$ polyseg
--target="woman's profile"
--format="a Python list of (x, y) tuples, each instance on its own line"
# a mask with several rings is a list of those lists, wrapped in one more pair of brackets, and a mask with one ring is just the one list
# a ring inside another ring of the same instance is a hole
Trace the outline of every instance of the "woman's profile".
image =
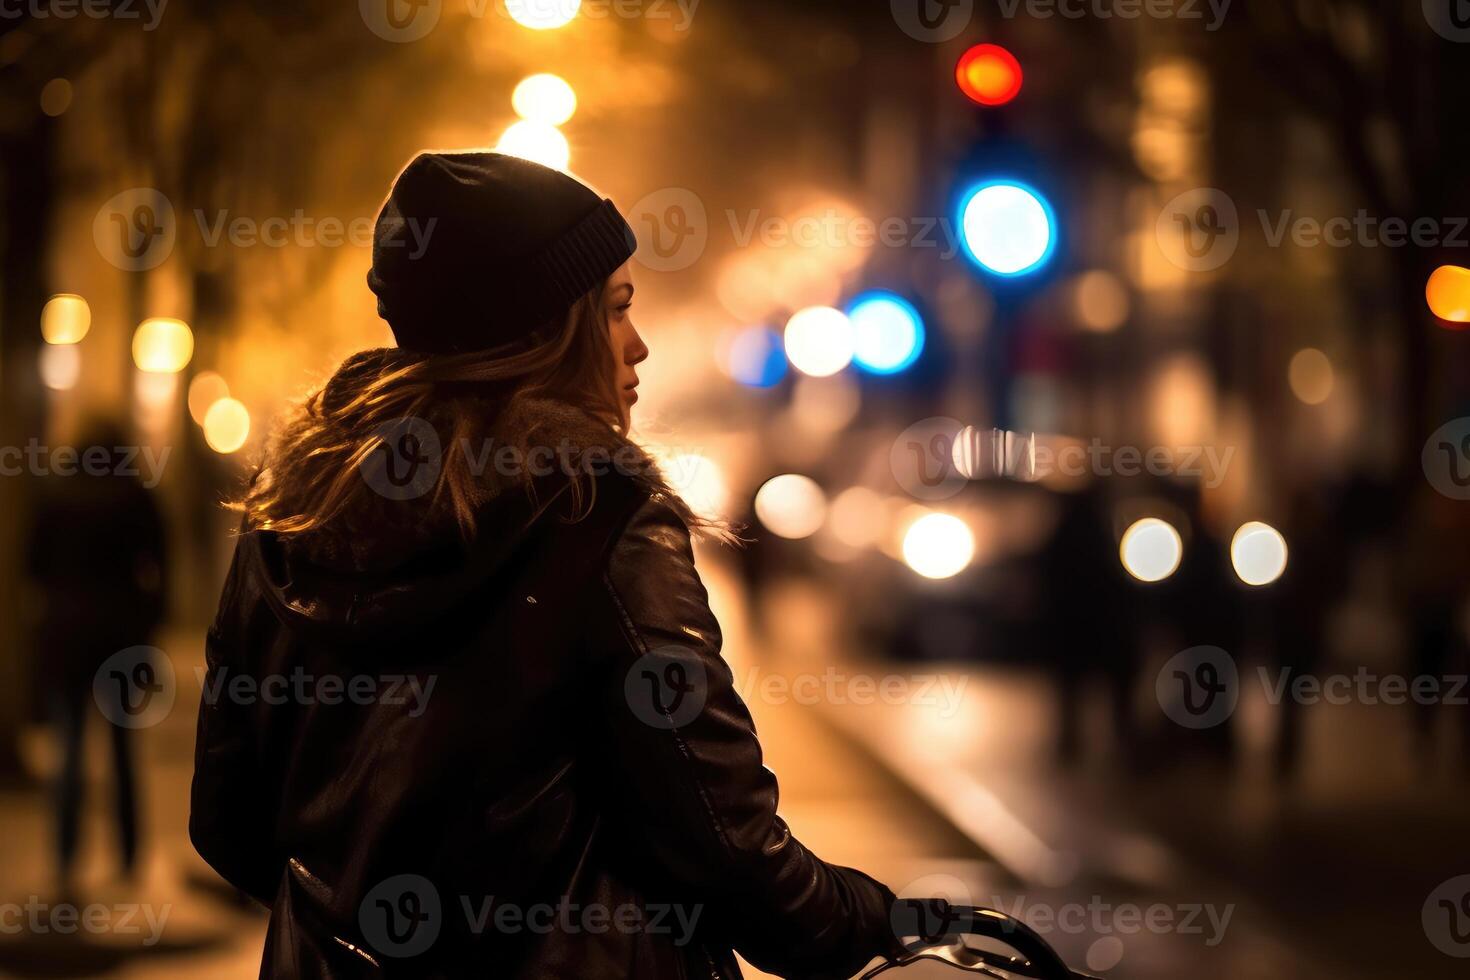
[(734, 950), (764, 970), (786, 976), (844, 977), (899, 948), (889, 921), (894, 894), (868, 876), (823, 862), (796, 840), (777, 813), (777, 786), (720, 652), (721, 633), (694, 565), (689, 533), (702, 525), (627, 434), (646, 348), (632, 322), (634, 236), (612, 203), (569, 176), (510, 156), (422, 153), (399, 175), (378, 219), (370, 284), (397, 346), (355, 354), (282, 422), (242, 500), (242, 532), (208, 642), (189, 830), (197, 850), (225, 879), (271, 908), (262, 977), (739, 977)]

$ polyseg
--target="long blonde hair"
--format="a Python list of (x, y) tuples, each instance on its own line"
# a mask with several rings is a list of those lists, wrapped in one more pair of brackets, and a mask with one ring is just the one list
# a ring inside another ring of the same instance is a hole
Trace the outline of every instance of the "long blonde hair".
[[(475, 534), (477, 509), (488, 492), (466, 448), (482, 441), (503, 417), (521, 417), (516, 408), (545, 398), (572, 409), (606, 451), (632, 447), (641, 463), (638, 478), (669, 501), (693, 529), (726, 533), (721, 521), (691, 512), (654, 464), (623, 432), (604, 298), (606, 282), (576, 301), (562, 324), (549, 324), (536, 334), (548, 338), (523, 351), (430, 355), (394, 348), (364, 351), (347, 359), (327, 383), (312, 392), (286, 415), (268, 444), (264, 460), (242, 499), (231, 505), (244, 514), (244, 528), (290, 535), (333, 529), (343, 518), (384, 508), (386, 502), (365, 481), (359, 467), (384, 445), (384, 428), (410, 417), (433, 425), (444, 451), (436, 482), (422, 504), (421, 517), (455, 521), (466, 540)], [(587, 515), (595, 499), (595, 482), (579, 471), (569, 473), (574, 519)], [(496, 433), (525, 451), (537, 436), (529, 426), (517, 431)], [(534, 502), (536, 493), (529, 473), (519, 479)]]

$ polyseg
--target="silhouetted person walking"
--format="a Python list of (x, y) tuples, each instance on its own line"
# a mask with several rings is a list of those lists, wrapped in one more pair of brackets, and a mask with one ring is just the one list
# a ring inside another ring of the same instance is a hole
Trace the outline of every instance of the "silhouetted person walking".
[(95, 683), (99, 668), (114, 653), (148, 643), (164, 612), (166, 555), (164, 529), (158, 508), (131, 461), (128, 435), (113, 423), (96, 423), (88, 428), (78, 450), (79, 462), (62, 473), (58, 465), (41, 478), (28, 550), (29, 573), (42, 603), (34, 641), (39, 685), (62, 750), (56, 789), (56, 839), (59, 886), (64, 894), (73, 891), (79, 827), (84, 798), (84, 748), (89, 719), (101, 718), (109, 733), (121, 867), (129, 877), (135, 870), (138, 848), (137, 790), (128, 729), (109, 720), (122, 706), (105, 699), (122, 696), (112, 685)]

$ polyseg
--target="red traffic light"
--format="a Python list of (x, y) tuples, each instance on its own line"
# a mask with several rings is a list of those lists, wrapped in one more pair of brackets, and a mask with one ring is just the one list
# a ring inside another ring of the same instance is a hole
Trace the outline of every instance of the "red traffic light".
[(971, 48), (960, 58), (956, 73), (959, 86), (966, 96), (981, 105), (998, 106), (1008, 103), (1019, 94), (1023, 81), (1023, 73), (1019, 62), (1009, 51), (995, 44), (982, 44)]

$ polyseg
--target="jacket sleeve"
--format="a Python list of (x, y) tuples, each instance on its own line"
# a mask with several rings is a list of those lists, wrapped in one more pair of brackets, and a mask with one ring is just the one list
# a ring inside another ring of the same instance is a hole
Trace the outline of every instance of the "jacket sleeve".
[(264, 780), (247, 706), (229, 697), (229, 682), (246, 671), (242, 655), (250, 610), (244, 588), (242, 565), (247, 542), (243, 537), (238, 543), (215, 621), (208, 631), (205, 648), (206, 666), (198, 718), (189, 825), (190, 840), (201, 857), (228, 882), (266, 906), (272, 905), (284, 867), (284, 857), (272, 844), (276, 792)]
[(750, 714), (734, 688), (732, 672), (720, 655), (721, 635), (694, 564), (688, 529), (674, 510), (656, 498), (640, 505), (611, 549), (603, 584), (618, 638), (602, 701), (611, 731), (614, 777), (621, 796), (619, 815), (636, 834), (661, 875), (673, 881), (681, 894), (709, 900), (708, 923), (759, 969), (784, 976), (849, 977), (876, 956), (901, 953), (889, 922), (894, 893), (859, 871), (826, 864), (802, 845), (777, 814), (778, 782), (765, 766)]

